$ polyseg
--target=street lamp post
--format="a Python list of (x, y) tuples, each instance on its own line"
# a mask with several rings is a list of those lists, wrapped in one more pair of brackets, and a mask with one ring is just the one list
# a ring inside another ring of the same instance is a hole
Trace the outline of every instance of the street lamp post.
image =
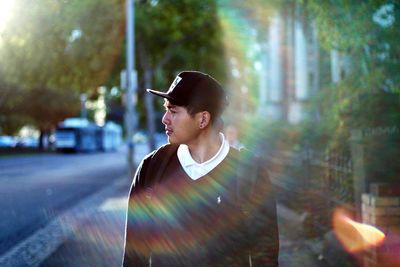
[(127, 43), (126, 47), (127, 69), (126, 81), (127, 79), (126, 98), (126, 103), (125, 124), (127, 137), (128, 151), (127, 157), (128, 169), (128, 173), (131, 178), (134, 174), (134, 144), (132, 139), (136, 126), (136, 116), (135, 111), (136, 99), (137, 77), (134, 68), (135, 57), (134, 36), (134, 0), (126, 0), (126, 35)]

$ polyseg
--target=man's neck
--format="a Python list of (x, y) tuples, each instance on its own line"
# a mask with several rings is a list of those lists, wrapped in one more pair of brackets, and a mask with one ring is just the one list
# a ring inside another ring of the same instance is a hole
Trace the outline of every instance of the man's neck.
[(199, 163), (205, 162), (213, 157), (218, 151), (222, 145), (219, 133), (211, 128), (209, 131), (206, 131), (200, 134), (198, 138), (193, 143), (187, 144), (191, 155), (194, 160)]

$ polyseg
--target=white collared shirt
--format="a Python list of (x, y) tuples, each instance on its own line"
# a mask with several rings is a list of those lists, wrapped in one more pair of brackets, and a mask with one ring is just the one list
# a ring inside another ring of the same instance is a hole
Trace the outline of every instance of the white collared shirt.
[(187, 145), (181, 144), (178, 148), (177, 152), (177, 156), (181, 165), (186, 173), (191, 179), (196, 180), (205, 175), (215, 168), (217, 165), (223, 161), (229, 152), (230, 147), (228, 142), (222, 133), (220, 133), (221, 146), (216, 154), (210, 159), (202, 163), (199, 163), (194, 160), (191, 155), (189, 149)]

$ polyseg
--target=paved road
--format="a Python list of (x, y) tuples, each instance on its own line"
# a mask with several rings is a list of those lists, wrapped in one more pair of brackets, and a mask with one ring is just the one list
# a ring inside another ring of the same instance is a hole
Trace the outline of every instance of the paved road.
[(44, 225), (64, 210), (70, 207), (84, 198), (111, 183), (116, 179), (126, 174), (125, 154), (121, 151), (109, 153), (75, 154), (50, 154), (1, 158), (0, 165), (0, 255), (11, 247), (28, 236), (40, 227)]

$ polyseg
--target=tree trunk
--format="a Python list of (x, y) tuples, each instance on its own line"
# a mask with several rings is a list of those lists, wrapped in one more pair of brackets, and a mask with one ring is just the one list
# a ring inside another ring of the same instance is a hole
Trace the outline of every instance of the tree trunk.
[(49, 130), (45, 129), (40, 129), (39, 144), (39, 150), (43, 151), (48, 149), (49, 145), (49, 134), (50, 134)]
[(39, 139), (38, 148), (39, 150), (43, 150), (43, 141), (44, 131), (45, 130), (41, 129), (38, 131), (40, 132)]

